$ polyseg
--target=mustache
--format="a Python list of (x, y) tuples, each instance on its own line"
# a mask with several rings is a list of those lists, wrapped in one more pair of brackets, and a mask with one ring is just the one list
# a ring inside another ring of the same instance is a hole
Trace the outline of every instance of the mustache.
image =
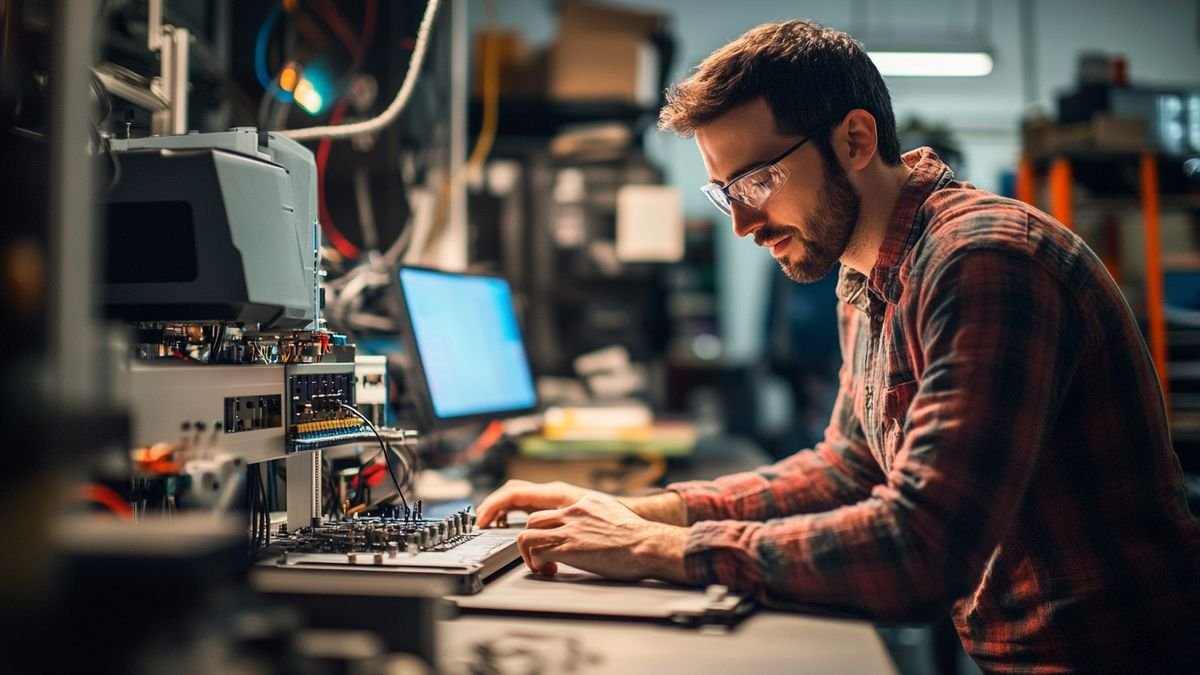
[(766, 225), (755, 232), (754, 237), (755, 245), (762, 246), (767, 242), (777, 240), (787, 236), (798, 237), (799, 233), (798, 229), (790, 226), (778, 225)]

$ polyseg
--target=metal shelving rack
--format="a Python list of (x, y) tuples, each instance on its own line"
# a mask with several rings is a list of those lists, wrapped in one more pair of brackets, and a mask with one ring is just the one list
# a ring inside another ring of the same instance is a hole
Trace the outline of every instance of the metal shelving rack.
[(1068, 229), (1075, 230), (1075, 163), (1081, 161), (1136, 162), (1138, 171), (1138, 194), (1143, 222), (1142, 230), (1145, 243), (1145, 310), (1148, 346), (1160, 381), (1166, 407), (1170, 413), (1170, 379), (1166, 323), (1164, 310), (1165, 300), (1161, 236), (1161, 202), (1159, 190), (1158, 154), (1151, 150), (1119, 152), (1074, 150), (1057, 152), (1040, 158), (1023, 157), (1019, 163), (1016, 184), (1016, 196), (1021, 201), (1036, 206), (1038, 187), (1043, 167), (1048, 191), (1048, 212)]

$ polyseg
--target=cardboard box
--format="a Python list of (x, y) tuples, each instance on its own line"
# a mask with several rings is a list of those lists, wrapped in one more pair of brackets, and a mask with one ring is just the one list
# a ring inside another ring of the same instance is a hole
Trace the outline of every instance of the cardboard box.
[(1142, 118), (1098, 113), (1090, 120), (1067, 124), (1056, 124), (1046, 120), (1028, 121), (1023, 128), (1023, 147), (1025, 155), (1035, 159), (1063, 152), (1076, 151), (1091, 151), (1134, 152), (1148, 149), (1150, 145), (1146, 120)]
[(494, 58), (498, 62), (494, 64), (499, 84), (499, 95), (501, 99), (525, 98), (541, 98), (545, 95), (546, 57), (544, 50), (531, 50), (516, 30), (481, 30), (475, 37), (472, 88), (472, 95), (477, 98), (483, 98), (483, 89), (485, 58)]
[(658, 13), (609, 6), (582, 0), (566, 0), (562, 5), (558, 35), (550, 48), (547, 81), (548, 94), (551, 99), (569, 101), (617, 101), (653, 106), (658, 100), (658, 60), (650, 39), (665, 25), (665, 16)]

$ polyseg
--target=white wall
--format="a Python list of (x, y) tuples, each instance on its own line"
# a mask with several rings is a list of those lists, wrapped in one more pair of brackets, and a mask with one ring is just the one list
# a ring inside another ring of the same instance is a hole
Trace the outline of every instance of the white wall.
[[(613, 4), (658, 9), (670, 14), (678, 46), (672, 81), (682, 79), (708, 53), (759, 23), (790, 18), (809, 18), (863, 37), (870, 48), (870, 35), (891, 33), (896, 37), (925, 36), (927, 40), (984, 26), (994, 46), (995, 71), (987, 77), (954, 79), (893, 78), (888, 81), (899, 123), (912, 115), (948, 125), (966, 151), (965, 178), (986, 189), (998, 189), (1000, 174), (1013, 168), (1019, 147), (1018, 123), (1026, 108), (1018, 1), (1009, 0), (833, 0), (607, 0)], [(1031, 52), (1037, 64), (1037, 103), (1053, 111), (1056, 93), (1074, 86), (1077, 54), (1090, 49), (1126, 55), (1131, 83), (1200, 85), (1200, 0), (1032, 0), (1035, 47)], [(770, 257), (746, 241), (738, 240), (728, 232), (717, 240), (722, 325), (728, 362), (748, 362), (758, 357), (768, 279), (779, 271)], [(669, 182), (684, 191), (687, 216), (720, 217), (696, 189), (707, 180), (693, 142), (653, 133), (645, 145), (666, 170)], [(552, 38), (556, 23), (553, 0), (495, 0), (500, 25), (521, 28), (531, 44), (543, 44)], [(469, 0), (472, 32), (485, 22), (481, 0)]]

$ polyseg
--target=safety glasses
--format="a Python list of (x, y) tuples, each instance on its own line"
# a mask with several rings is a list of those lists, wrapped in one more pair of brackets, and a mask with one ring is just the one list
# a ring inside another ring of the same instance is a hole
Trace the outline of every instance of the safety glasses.
[(760, 209), (786, 182), (789, 176), (789, 171), (779, 163), (811, 139), (813, 134), (808, 134), (778, 156), (740, 174), (723, 186), (715, 182), (711, 182), (701, 187), (702, 191), (714, 205), (726, 215), (732, 215), (732, 202), (736, 201), (752, 209)]

